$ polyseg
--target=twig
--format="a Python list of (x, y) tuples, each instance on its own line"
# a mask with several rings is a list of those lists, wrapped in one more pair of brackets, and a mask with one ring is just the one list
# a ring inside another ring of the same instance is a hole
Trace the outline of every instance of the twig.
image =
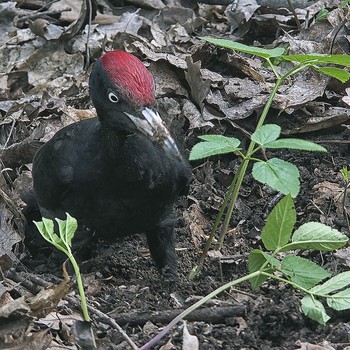
[[(112, 318), (95, 308), (91, 306), (88, 306), (89, 311), (96, 316), (105, 324), (109, 325), (114, 329), (118, 330), (124, 338), (134, 350), (138, 350), (139, 349), (136, 345), (120, 326)], [(80, 303), (76, 298), (69, 296), (65, 296), (65, 298), (64, 299), (76, 306), (80, 307)]]
[(12, 135), (16, 121), (13, 117), (12, 125), (11, 123), (11, 128), (7, 139), (4, 145), (4, 148), (6, 148), (9, 141)]
[(90, 56), (89, 45), (91, 28), (92, 16), (92, 4), (91, 0), (86, 0), (88, 1), (89, 9), (88, 7), (89, 12), (88, 27), (87, 37), (86, 48), (86, 61), (85, 65), (84, 70), (87, 70), (89, 66), (90, 62)]
[(332, 38), (330, 49), (330, 54), (334, 53), (333, 52), (333, 49), (336, 38), (338, 35), (340, 31), (344, 26), (347, 22), (347, 18), (346, 18), (334, 29), (335, 31), (335, 32)]
[[(223, 306), (219, 306), (203, 307), (194, 311), (185, 317), (186, 320), (191, 321), (199, 321), (212, 324), (224, 323), (226, 318), (229, 317), (244, 316), (246, 312), (246, 305), (231, 303), (231, 305)], [(167, 324), (181, 312), (185, 310), (181, 309), (170, 309), (172, 310), (157, 311), (153, 312), (147, 311), (136, 311), (124, 313), (118, 313), (114, 315), (112, 320), (116, 322), (120, 325), (124, 325), (127, 324), (131, 326), (143, 326), (146, 322), (150, 321), (155, 324)], [(106, 323), (103, 319), (102, 323)]]
[(348, 233), (350, 233), (350, 225), (349, 221), (348, 212), (346, 206), (347, 193), (348, 185), (350, 184), (346, 183), (345, 184), (342, 203), (343, 210), (343, 214), (345, 218), (348, 230)]
[(17, 283), (21, 285), (33, 294), (36, 294), (40, 292), (41, 288), (36, 284), (30, 281), (29, 281), (27, 277), (23, 277), (20, 273), (19, 275), (13, 268), (4, 272), (3, 275), (4, 277)]
[(22, 26), (25, 22), (30, 20), (33, 21), (39, 18), (42, 18), (50, 20), (51, 23), (53, 20), (52, 16), (53, 17), (62, 13), (63, 12), (69, 11), (72, 10), (68, 7), (58, 10), (39, 12), (29, 14), (18, 18), (16, 25), (18, 26)]
[(291, 11), (292, 12), (297, 25), (298, 30), (300, 33), (301, 29), (301, 25), (296, 13), (294, 6), (291, 0), (287, 0), (289, 7)]

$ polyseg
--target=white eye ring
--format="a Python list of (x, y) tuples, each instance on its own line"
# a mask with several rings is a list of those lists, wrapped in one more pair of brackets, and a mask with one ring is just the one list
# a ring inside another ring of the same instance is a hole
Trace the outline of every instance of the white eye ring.
[(118, 96), (113, 92), (109, 92), (108, 96), (109, 100), (113, 103), (117, 103), (119, 100)]

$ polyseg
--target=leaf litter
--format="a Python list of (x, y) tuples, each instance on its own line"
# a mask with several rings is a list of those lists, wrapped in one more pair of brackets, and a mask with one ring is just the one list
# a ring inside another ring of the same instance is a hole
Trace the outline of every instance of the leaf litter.
[[(34, 235), (24, 239), (23, 203), (20, 194), (31, 186), (30, 170), (32, 158), (37, 148), (64, 126), (76, 121), (95, 116), (88, 94), (88, 66), (106, 50), (125, 50), (139, 56), (155, 76), (157, 87), (157, 101), (161, 114), (179, 140), (184, 141), (186, 153), (198, 141), (197, 137), (209, 132), (243, 139), (253, 131), (257, 116), (261, 111), (273, 86), (272, 75), (257, 58), (213, 46), (199, 39), (203, 36), (218, 37), (263, 47), (288, 46), (290, 53), (350, 53), (346, 9), (339, 6), (339, 1), (294, 1), (294, 12), (286, 5), (281, 7), (280, 2), (244, 1), (214, 5), (214, 1), (96, 1), (86, 2), (26, 0), (19, 2), (0, 2), (0, 121), (1, 190), (0, 263), (2, 274), (0, 289), (0, 348), (23, 348), (23, 344), (36, 349), (54, 349), (59, 346), (74, 349), (79, 341), (74, 335), (70, 320), (76, 320), (76, 306), (69, 295), (61, 300), (66, 291), (58, 293), (49, 310), (43, 306), (38, 316), (24, 301), (39, 297), (50, 284), (53, 291), (62, 281), (60, 263), (50, 249)], [(203, 274), (199, 280), (190, 283), (186, 275), (197, 261), (228, 185), (238, 165), (236, 156), (226, 155), (206, 163), (193, 162), (194, 178), (188, 198), (180, 199), (177, 205), (179, 223), (177, 229), (180, 278), (173, 290), (167, 291), (147, 254), (143, 254), (145, 243), (136, 237), (109, 247), (101, 243), (92, 261), (83, 263), (89, 287), (88, 300), (103, 313), (131, 313), (137, 311), (164, 313), (175, 308), (179, 311), (187, 306), (186, 298), (203, 296), (223, 283), (246, 273), (246, 254), (260, 243), (260, 230), (269, 211), (269, 206), (276, 194), (246, 178), (241, 197), (220, 257), (207, 261)], [(268, 121), (280, 124), (283, 134), (301, 134), (326, 146), (330, 153), (320, 156), (301, 152), (277, 151), (275, 155), (286, 160), (293, 159), (301, 171), (302, 191), (295, 201), (300, 223), (319, 220), (347, 233), (343, 195), (344, 183), (338, 171), (348, 164), (349, 113), (347, 84), (340, 84), (311, 70), (282, 85)], [(314, 348), (345, 349), (350, 323), (334, 314), (330, 326), (316, 326), (300, 314), (298, 297), (289, 288), (272, 283), (245, 300), (235, 297), (237, 290), (221, 296), (220, 301), (245, 307), (244, 314), (233, 314), (218, 321), (187, 321), (192, 335), (197, 337), (201, 349), (275, 349)], [(95, 329), (101, 349), (128, 348), (127, 343), (110, 321), (95, 313)], [(347, 247), (340, 252), (312, 257), (330, 271), (344, 270), (349, 264), (349, 253)], [(146, 332), (124, 324), (124, 329), (140, 347), (165, 324), (159, 320)], [(195, 348), (196, 345), (185, 345), (184, 326), (174, 328), (162, 348)], [(316, 16), (324, 7), (329, 11), (325, 20), (317, 20)], [(179, 297), (176, 305), (170, 295), (175, 289)], [(11, 316), (5, 313), (4, 305), (13, 306)], [(50, 316), (60, 322), (49, 323)], [(241, 292), (251, 291), (243, 285)]]

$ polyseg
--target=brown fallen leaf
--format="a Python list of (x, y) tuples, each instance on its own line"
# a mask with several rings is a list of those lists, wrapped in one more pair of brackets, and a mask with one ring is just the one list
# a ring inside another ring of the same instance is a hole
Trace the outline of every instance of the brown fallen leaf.
[(186, 226), (189, 226), (193, 243), (195, 247), (199, 248), (201, 246), (202, 242), (206, 240), (207, 236), (203, 230), (209, 227), (210, 223), (201, 212), (197, 204), (192, 204), (184, 214), (184, 219), (186, 223)]
[(198, 350), (199, 348), (199, 342), (197, 337), (189, 333), (186, 322), (183, 322), (183, 339), (182, 350)]
[(176, 350), (176, 348), (171, 342), (171, 338), (168, 342), (161, 347), (160, 346), (160, 350)]
[(327, 181), (323, 181), (323, 182), (316, 184), (313, 188), (314, 191), (315, 189), (313, 202), (318, 206), (322, 205), (325, 201), (330, 199), (333, 201), (336, 208), (336, 211), (339, 216), (343, 215), (344, 188), (339, 185), (339, 184)]
[(335, 350), (335, 348), (330, 345), (327, 341), (322, 342), (321, 345), (318, 345), (307, 342), (301, 342), (299, 339), (295, 344), (301, 348), (297, 349), (298, 350)]
[[(13, 316), (17, 316), (25, 314), (29, 315), (33, 317), (43, 317), (45, 316), (57, 307), (57, 305), (68, 292), (70, 288), (70, 284), (68, 279), (64, 279), (60, 284), (51, 286), (47, 288), (40, 291), (37, 295), (28, 297), (24, 296), (16, 299), (12, 299), (5, 292), (0, 301), (1, 306), (0, 309), (0, 317), (8, 318)], [(6, 300), (7, 302), (1, 301)]]
[[(28, 332), (28, 334), (23, 334), (23, 336), (18, 339), (17, 339), (11, 344), (15, 345), (11, 347), (6, 347), (7, 350), (29, 350), (27, 349), (43, 350), (48, 349), (53, 339), (49, 329), (45, 330), (44, 330), (36, 332)], [(51, 346), (50, 349), (52, 349)]]
[(69, 279), (64, 279), (60, 284), (51, 286), (47, 288), (40, 291), (36, 296), (32, 297), (26, 298), (26, 304), (30, 307), (31, 311), (31, 315), (37, 317), (43, 317), (47, 315), (51, 311), (55, 309), (57, 305), (61, 300), (68, 292), (70, 288), (70, 283)]
[(243, 317), (237, 317), (236, 316), (235, 321), (238, 325), (237, 333), (239, 334), (243, 331), (248, 328), (248, 324), (247, 323)]
[(186, 79), (190, 87), (191, 91), (191, 95), (193, 99), (196, 104), (200, 109), (201, 113), (203, 112), (204, 104), (203, 102), (205, 98), (210, 90), (211, 82), (209, 79), (203, 80), (200, 70), (201, 63), (200, 61), (194, 62), (192, 61), (192, 57), (188, 56), (186, 59), (188, 70), (185, 74)]
[[(301, 122), (302, 125), (295, 127), (295, 120), (293, 126), (284, 130), (284, 134), (294, 134), (311, 132), (326, 129), (344, 123), (350, 119), (350, 112), (348, 108), (338, 107), (331, 107), (327, 106), (322, 113), (315, 111), (310, 117), (309, 113), (306, 113), (302, 110), (298, 110), (295, 114)], [(311, 103), (305, 106), (306, 110), (311, 108), (313, 103), (309, 102)]]

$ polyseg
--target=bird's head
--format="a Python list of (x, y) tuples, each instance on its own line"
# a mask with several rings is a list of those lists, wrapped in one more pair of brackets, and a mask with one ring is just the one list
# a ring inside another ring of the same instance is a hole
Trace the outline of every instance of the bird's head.
[(95, 64), (91, 73), (89, 83), (91, 99), (97, 111), (98, 116), (102, 123), (118, 130), (129, 133), (133, 133), (137, 130), (148, 136), (153, 142), (161, 144), (163, 147), (172, 149), (177, 152), (177, 148), (162, 120), (154, 108), (156, 102), (155, 97), (155, 85), (153, 77), (140, 60), (131, 54), (123, 51), (110, 51), (103, 55)]

